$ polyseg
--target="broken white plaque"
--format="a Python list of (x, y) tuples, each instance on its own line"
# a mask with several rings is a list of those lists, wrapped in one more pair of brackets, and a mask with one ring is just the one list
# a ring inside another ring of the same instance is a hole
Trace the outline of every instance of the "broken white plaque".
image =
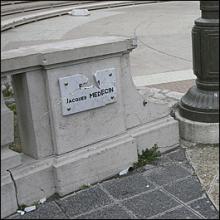
[(68, 14), (71, 14), (73, 16), (86, 16), (90, 15), (90, 11), (89, 13), (88, 9), (74, 9)]
[(111, 68), (112, 69), (107, 69), (95, 71), (94, 78), (95, 85), (88, 85), (88, 78), (82, 74), (77, 74), (67, 77), (59, 78), (59, 82), (61, 95), (62, 111), (63, 115), (68, 115), (99, 107), (105, 106), (105, 105), (116, 102), (117, 100), (116, 80), (116, 76), (115, 69)]

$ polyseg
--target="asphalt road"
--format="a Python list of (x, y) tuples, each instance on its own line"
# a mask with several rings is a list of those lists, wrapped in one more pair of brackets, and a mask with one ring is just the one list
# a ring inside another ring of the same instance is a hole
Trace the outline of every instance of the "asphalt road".
[(191, 30), (194, 24), (194, 20), (200, 17), (199, 1), (173, 1), (171, 2), (149, 3), (149, 4), (116, 8), (91, 11), (91, 15), (84, 17), (75, 17), (68, 15), (53, 18), (32, 23), (12, 29), (2, 33), (1, 41), (2, 51), (17, 48), (22, 46), (45, 43), (55, 41), (59, 41), (67, 39), (75, 39), (84, 37), (95, 36), (120, 35), (121, 36), (137, 36), (138, 42), (138, 46), (131, 54), (131, 72), (132, 76), (151, 75), (157, 73), (192, 69), (192, 57)]

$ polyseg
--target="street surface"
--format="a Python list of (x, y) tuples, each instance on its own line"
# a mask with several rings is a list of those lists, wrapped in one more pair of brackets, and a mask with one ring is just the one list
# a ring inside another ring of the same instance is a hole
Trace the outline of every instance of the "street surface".
[[(177, 88), (176, 91), (184, 92), (177, 89), (181, 87), (185, 89), (185, 79), (189, 88), (191, 86), (195, 77), (192, 73), (192, 53), (191, 30), (194, 24), (194, 20), (200, 17), (199, 1), (173, 1), (171, 2), (162, 2), (140, 5), (90, 11), (92, 15), (76, 17), (69, 15), (62, 16), (40, 21), (17, 27), (2, 33), (2, 42), (1, 40), (2, 51), (17, 48), (23, 46), (46, 43), (50, 42), (94, 36), (107, 36), (111, 35), (126, 36), (137, 36), (138, 47), (132, 52), (130, 57), (131, 67), (131, 72), (135, 82), (140, 79), (145, 81), (145, 85), (152, 85), (151, 78), (155, 73), (160, 78), (158, 74), (163, 73), (163, 77), (155, 84), (161, 84), (167, 87), (162, 83), (167, 83), (181, 80), (181, 85), (174, 87), (171, 86), (170, 89)], [(164, 72), (167, 72), (166, 76), (164, 78)]]
[(12, 215), (7, 219), (148, 219), (219, 219), (219, 213), (213, 205), (202, 188), (198, 179), (195, 175), (193, 169), (186, 158), (184, 149), (178, 147), (176, 150), (164, 155), (152, 164), (149, 164), (135, 171), (131, 172), (126, 176), (116, 177), (104, 182), (93, 185), (88, 188), (61, 198), (52, 197), (45, 203), (41, 205), (34, 211), (27, 213), (22, 216), (18, 214)]

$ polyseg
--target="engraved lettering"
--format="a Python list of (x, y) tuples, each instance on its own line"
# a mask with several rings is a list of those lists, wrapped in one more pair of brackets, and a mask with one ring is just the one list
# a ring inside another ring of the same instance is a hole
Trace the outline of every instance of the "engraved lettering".
[[(115, 73), (112, 72), (112, 68), (108, 70), (98, 71), (95, 74), (96, 85), (89, 85), (89, 81), (87, 77), (82, 74), (77, 74), (59, 79), (61, 92), (62, 104), (63, 115), (67, 115), (95, 108), (109, 104), (117, 101), (117, 89), (115, 86)], [(64, 85), (68, 83), (68, 87)]]
[(114, 92), (114, 88), (112, 87), (113, 88), (103, 89), (99, 90), (101, 91), (91, 93), (89, 94), (89, 98), (97, 97), (102, 96), (105, 94), (111, 93)]
[(113, 92), (114, 90), (113, 86), (112, 88), (109, 88), (109, 93)]

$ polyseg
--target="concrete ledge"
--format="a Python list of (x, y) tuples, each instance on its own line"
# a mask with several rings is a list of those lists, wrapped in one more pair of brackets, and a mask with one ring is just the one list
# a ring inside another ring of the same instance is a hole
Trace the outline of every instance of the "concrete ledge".
[(133, 138), (128, 135), (123, 135), (114, 137), (107, 140), (73, 152), (66, 154), (56, 158), (54, 165), (54, 169), (56, 186), (56, 190), (59, 195), (63, 196), (71, 192), (78, 190), (82, 185), (86, 184), (92, 184), (103, 180), (117, 174), (122, 170), (130, 166), (137, 161), (137, 147), (135, 142)]
[[(23, 165), (14, 168), (10, 170), (14, 179), (17, 193), (18, 204), (32, 205), (34, 203), (45, 197), (47, 198), (56, 193), (62, 196), (80, 189), (83, 184), (94, 183), (117, 174), (122, 170), (130, 166), (137, 161), (137, 147), (134, 139), (128, 135), (124, 134), (98, 143), (57, 157), (53, 157), (39, 160), (35, 160), (27, 156), (23, 155)], [(11, 187), (14, 185), (7, 186), (4, 180), (1, 188), (2, 192), (5, 191), (3, 196), (11, 196), (12, 190), (6, 192), (3, 187)], [(17, 207), (16, 208), (8, 210), (4, 216), (11, 214), (16, 211)], [(6, 204), (7, 210), (12, 206)], [(7, 184), (13, 184), (8, 180)], [(17, 202), (14, 197), (13, 201)]]
[(134, 137), (137, 143), (138, 148), (138, 152), (141, 153), (143, 149), (144, 150), (151, 148), (155, 144), (157, 144), (161, 153), (166, 152), (166, 151), (176, 147), (179, 143), (179, 141), (178, 122), (171, 117), (169, 116), (164, 118), (163, 118), (149, 123), (129, 130), (128, 131), (132, 137)]
[(11, 150), (7, 147), (3, 147), (1, 150), (1, 171), (4, 171), (17, 166), (21, 164), (21, 154)]
[(183, 118), (179, 113), (180, 112), (176, 111), (175, 114), (176, 119), (179, 121), (179, 131), (182, 145), (185, 142), (185, 146), (190, 146), (194, 145), (198, 143), (205, 144), (218, 144), (219, 142), (219, 123), (205, 123), (192, 121), (188, 119)]
[(53, 158), (51, 158), (43, 160), (35, 160), (28, 158), (28, 160), (24, 159), (23, 164), (24, 165), (11, 169), (11, 172), (16, 185), (17, 191), (17, 196), (19, 205), (25, 204), (26, 205), (32, 205), (34, 201), (35, 202), (45, 197), (47, 197), (47, 198), (55, 193), (55, 187), (52, 166)]
[(16, 194), (14, 185), (10, 175), (9, 172), (5, 171), (6, 172), (1, 173), (1, 218), (3, 218), (11, 214), (17, 210)]
[(40, 66), (45, 66), (49, 65), (62, 63), (67, 62), (72, 62), (75, 60), (79, 60), (112, 54), (117, 53), (124, 52), (124, 51), (133, 49), (137, 46), (133, 44), (133, 39), (122, 37), (109, 36), (105, 37), (93, 37), (69, 40), (57, 43), (50, 43), (20, 48), (2, 52), (2, 73), (4, 72), (11, 71), (12, 74), (16, 74), (12, 71), (18, 71), (24, 68), (28, 68)]

